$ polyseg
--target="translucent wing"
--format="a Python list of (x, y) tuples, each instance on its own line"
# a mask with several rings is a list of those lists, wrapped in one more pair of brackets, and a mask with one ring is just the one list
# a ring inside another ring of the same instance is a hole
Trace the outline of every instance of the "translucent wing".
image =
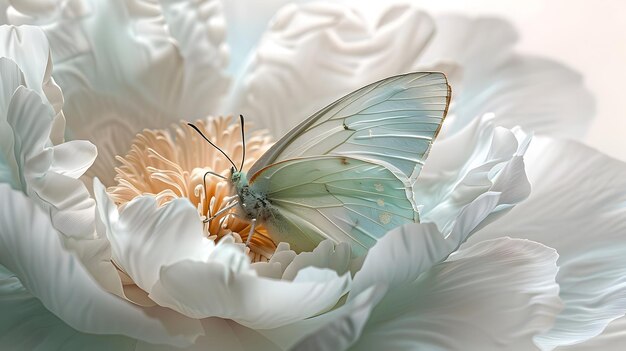
[(277, 242), (286, 241), (297, 251), (314, 249), (321, 240), (329, 238), (337, 242), (350, 242), (355, 254), (363, 254), (381, 237), (391, 229), (403, 224), (417, 221), (417, 212), (410, 198), (412, 191), (407, 179), (402, 180), (384, 166), (369, 161), (340, 156), (319, 156), (287, 160), (269, 166), (256, 174), (250, 181), (250, 186), (255, 193), (264, 194), (271, 204), (274, 216), (266, 219), (264, 224)]
[(445, 117), (450, 99), (450, 88), (443, 73), (429, 72), (420, 72), (391, 77), (369, 85), (346, 96), (326, 107), (299, 125), (282, 138), (255, 163), (248, 174), (254, 174), (270, 164), (299, 157), (326, 155), (340, 155), (369, 160), (385, 164), (393, 171), (406, 177), (411, 181), (415, 180), (420, 172), (433, 140), (436, 136)]

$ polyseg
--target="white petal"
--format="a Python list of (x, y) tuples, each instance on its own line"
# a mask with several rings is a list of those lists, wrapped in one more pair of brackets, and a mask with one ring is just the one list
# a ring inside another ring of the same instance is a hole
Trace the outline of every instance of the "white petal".
[(49, 105), (43, 103), (40, 96), (34, 91), (23, 86), (19, 86), (13, 95), (7, 111), (7, 121), (13, 132), (14, 145), (13, 147), (19, 169), (22, 185), (24, 189), (28, 189), (27, 180), (36, 179), (43, 176), (50, 167), (52, 159), (52, 150), (48, 148), (48, 138), (54, 116), (54, 112)]
[(282, 279), (291, 280), (295, 278), (299, 271), (307, 267), (328, 268), (336, 272), (341, 275), (349, 271), (351, 262), (351, 252), (349, 244), (345, 243), (340, 243), (336, 245), (330, 240), (324, 240), (311, 252), (303, 252), (297, 255), (285, 270)]
[[(192, 347), (181, 349), (175, 349), (178, 351), (221, 351), (225, 350), (232, 351), (247, 351), (251, 350), (274, 351), (284, 351), (285, 349), (279, 347), (256, 331), (240, 325), (232, 321), (219, 318), (209, 318), (201, 320), (204, 328), (205, 335), (197, 339)], [(156, 345), (143, 342), (139, 342), (135, 351), (172, 351), (172, 348), (166, 345)]]
[(290, 250), (289, 243), (282, 242), (277, 245), (277, 248), (268, 262), (257, 262), (252, 264), (251, 266), (256, 272), (260, 276), (268, 278), (278, 279), (282, 278), (286, 269), (293, 261), (297, 255), (294, 250)]
[[(49, 212), (55, 227), (65, 235), (76, 237), (88, 237), (93, 235), (94, 225), (94, 203), (82, 182), (77, 179), (94, 160), (96, 155), (95, 147), (87, 142), (78, 142), (53, 145), (53, 124), (57, 130), (62, 126), (63, 116), (60, 111), (63, 101), (61, 93), (50, 77), (51, 64), (49, 60), (49, 49), (46, 38), (42, 31), (33, 27), (20, 27), (1, 26), (0, 34), (7, 42), (0, 49), (0, 54), (11, 59), (2, 58), (0, 63), (2, 76), (2, 91), (0, 101), (0, 129), (1, 145), (0, 150), (3, 154), (0, 160), (3, 165), (0, 169), (12, 186), (25, 192)], [(72, 162), (59, 162), (70, 157), (62, 155), (72, 153)]]
[(399, 73), (406, 72), (427, 43), (433, 31), (433, 25), (430, 18), (409, 5), (392, 6), (375, 18), (366, 18), (353, 7), (335, 3), (319, 3), (285, 6), (273, 19), (268, 30), (262, 38), (234, 93), (236, 100), (230, 110), (255, 119), (261, 127), (269, 128), (274, 135), (281, 135), (308, 116), (339, 97), (377, 80)]
[(94, 183), (98, 207), (105, 224), (108, 238), (111, 242), (113, 260), (159, 305), (171, 308), (193, 318), (221, 317), (231, 319), (250, 328), (273, 328), (309, 317), (331, 308), (348, 289), (351, 281), (349, 273), (342, 276), (328, 269), (307, 268), (299, 271), (293, 281), (284, 281), (259, 277), (249, 264), (249, 260), (240, 247), (223, 238), (217, 246), (203, 236), (201, 221), (196, 210), (187, 199), (176, 199), (158, 209), (154, 197), (139, 197), (128, 203), (120, 213), (108, 197), (101, 183), (97, 179)]
[(101, 1), (59, 1), (52, 7), (35, 11), (29, 8), (16, 7), (9, 10), (12, 23), (28, 23), (41, 26), (50, 42), (55, 78), (64, 91), (65, 97), (64, 113), (67, 120), (68, 134), (72, 139), (88, 139), (97, 146), (100, 154), (90, 175), (97, 175), (107, 183), (113, 181), (115, 156), (126, 152), (135, 134), (146, 128), (162, 128), (177, 120), (199, 118), (215, 113), (230, 82), (223, 72), (228, 64), (221, 5), (218, 0), (188, 1), (167, 0), (150, 2), (134, 0), (121, 2)]
[(228, 26), (227, 35), (228, 43), (231, 49), (231, 61), (229, 71), (238, 74), (249, 57), (251, 51), (258, 42), (271, 19), (281, 7), (292, 2), (288, 0), (266, 0), (262, 2), (254, 2), (243, 0), (232, 0), (223, 2), (226, 21)]
[[(504, 20), (496, 18), (476, 18), (455, 14), (446, 14), (433, 17), (437, 28), (429, 46), (423, 52), (418, 61), (419, 65), (435, 67), (443, 63), (456, 63), (461, 64), (461, 73), (465, 73), (467, 66), (472, 69), (469, 73), (475, 78), (480, 72), (475, 69), (483, 70), (489, 67), (479, 61), (487, 59), (494, 63), (501, 63), (510, 56), (510, 52), (518, 39), (518, 35), (512, 25)], [(452, 79), (454, 90), (459, 83), (453, 74)]]
[(50, 169), (52, 171), (65, 176), (73, 178), (78, 178), (83, 175), (96, 159), (97, 151), (96, 146), (87, 141), (81, 140), (74, 140), (57, 145), (53, 147), (53, 162)]
[(7, 17), (6, 15), (7, 9), (9, 6), (9, 0), (0, 0), (0, 23), (5, 24), (3, 23), (8, 23)]
[(445, 239), (443, 234), (439, 232), (436, 225), (432, 223), (418, 223), (403, 226), (395, 229), (386, 234), (369, 252), (360, 271), (356, 273), (350, 293), (349, 299), (371, 287), (379, 284), (385, 286), (394, 287), (416, 279), (422, 273), (428, 270), (431, 266), (444, 260), (460, 243)]
[[(511, 48), (518, 38), (510, 23), (497, 19), (485, 18), (471, 19), (456, 15), (445, 15), (435, 18), (436, 33), (415, 66), (419, 69), (435, 69), (450, 73), (454, 96), (449, 112), (450, 132), (455, 133), (475, 119), (489, 112), (496, 113), (496, 124), (510, 128), (520, 124), (525, 130), (557, 136), (581, 137), (593, 116), (594, 102), (579, 73), (559, 63), (547, 59), (515, 53)], [(446, 67), (453, 67), (450, 72)]]
[(620, 317), (610, 323), (606, 329), (599, 335), (581, 343), (568, 346), (562, 346), (557, 348), (558, 351), (586, 351), (591, 350), (614, 351), (619, 351), (623, 350), (624, 345), (626, 342), (626, 317)]
[(189, 1), (185, 0), (160, 0), (160, 4), (169, 34), (176, 40), (176, 45), (183, 62), (179, 62), (180, 67), (172, 66), (168, 67), (169, 71), (183, 70), (184, 78), (179, 94), (182, 100), (179, 104), (176, 118), (202, 118), (217, 112), (218, 102), (229, 86), (229, 80), (224, 71), (228, 65), (229, 55), (229, 49), (226, 43), (226, 25), (222, 7), (229, 3), (216, 0)]
[[(530, 192), (530, 187), (526, 176), (522, 157), (531, 138), (518, 129), (510, 130), (499, 127), (493, 128), (493, 115), (486, 115), (452, 137), (434, 144), (431, 155), (414, 187), (415, 201), (423, 206), (420, 210), (420, 221), (425, 222), (433, 222), (446, 234), (461, 210), (485, 192), (498, 192), (500, 196), (497, 210), (502, 211), (510, 208), (527, 197)], [(448, 157), (460, 153), (462, 157)]]
[(15, 276), (0, 266), (0, 311), (0, 344), (4, 350), (32, 350), (36, 349), (47, 350), (112, 350), (134, 350), (136, 340), (122, 336), (110, 336), (81, 333), (69, 326), (44, 307), (40, 301), (29, 293)]
[(116, 264), (133, 279), (135, 283), (145, 291), (150, 292), (153, 286), (159, 278), (159, 273), (162, 267), (170, 264), (189, 259), (190, 260), (206, 261), (214, 247), (213, 242), (205, 238), (202, 228), (202, 224), (197, 211), (188, 199), (176, 199), (159, 208), (156, 199), (150, 196), (137, 197), (127, 204), (120, 214), (102, 185), (96, 177), (94, 181), (94, 191), (98, 204), (98, 210), (106, 228), (106, 235), (111, 243), (112, 257)]
[(3, 25), (0, 28), (0, 46), (0, 57), (5, 57), (10, 59), (16, 63), (24, 73), (25, 83), (27, 87), (36, 91), (46, 103), (49, 103), (57, 114), (63, 105), (63, 98), (60, 88), (56, 85), (51, 76), (52, 68), (50, 61), (50, 48), (47, 38), (43, 31), (37, 28), (26, 26), (18, 27)]
[(561, 297), (565, 304), (565, 309), (557, 319), (556, 325), (550, 332), (538, 339), (543, 348), (549, 349), (554, 347), (583, 341), (600, 333), (610, 321), (626, 313), (626, 262), (623, 258), (626, 242), (624, 235), (626, 231), (626, 165), (580, 144), (539, 138), (532, 143), (526, 157), (528, 173), (533, 189), (531, 196), (498, 221), (478, 232), (473, 240), (498, 237), (504, 235), (530, 239), (555, 248), (559, 253), (559, 272), (557, 280), (561, 288)]
[(81, 263), (89, 273), (98, 283), (103, 289), (119, 296), (125, 297), (123, 288), (118, 271), (111, 261), (110, 244), (106, 238), (83, 239), (77, 240), (73, 238), (69, 238), (65, 237), (63, 241), (65, 248), (69, 250), (79, 259)]
[[(94, 202), (81, 181), (58, 173), (51, 169), (54, 157), (54, 149), (50, 147), (49, 138), (54, 112), (48, 105), (43, 103), (39, 95), (33, 90), (21, 86), (15, 91), (7, 112), (7, 121), (13, 132), (14, 144), (13, 148), (18, 169), (14, 171), (19, 175), (22, 189), (45, 209), (49, 211), (54, 226), (65, 235), (76, 237), (87, 237), (93, 235), (94, 229)], [(81, 174), (74, 170), (70, 170), (72, 177)], [(74, 155), (78, 160), (80, 155)]]
[[(384, 294), (385, 289), (379, 286), (369, 288), (341, 307), (325, 315), (301, 322), (302, 326), (293, 326), (283, 332), (294, 333), (298, 327), (303, 328), (305, 325), (310, 328), (310, 333), (291, 348), (291, 350), (334, 351), (346, 350), (357, 341), (361, 334), (363, 328), (368, 320), (372, 310), (376, 304)], [(328, 321), (321, 328), (314, 328), (322, 321)]]
[(9, 59), (2, 57), (0, 60), (0, 153), (0, 163), (2, 171), (2, 181), (9, 183), (12, 187), (17, 189), (22, 188), (21, 179), (14, 149), (15, 145), (13, 131), (7, 119), (8, 110), (15, 92), (19, 87), (25, 85), (24, 77), (20, 69), (14, 62)]
[[(237, 271), (226, 265), (214, 262), (183, 261), (164, 267), (161, 271), (160, 279), (152, 290), (150, 297), (159, 304), (177, 310), (184, 314), (195, 318), (218, 317), (231, 319), (245, 326), (256, 329), (275, 328), (307, 318), (330, 309), (349, 288), (351, 275), (345, 274), (340, 277), (337, 273), (328, 269), (319, 269), (310, 267), (300, 271), (293, 281), (276, 280), (258, 277), (250, 270)], [(186, 288), (193, 283), (193, 289)]]
[(0, 187), (0, 203), (11, 204), (0, 212), (0, 263), (14, 273), (30, 293), (37, 297), (43, 305), (70, 326), (82, 332), (102, 334), (120, 334), (157, 343), (165, 343), (184, 346), (189, 344), (202, 333), (198, 322), (164, 309), (141, 309), (101, 289), (84, 269), (79, 261), (62, 247), (58, 234), (52, 227), (47, 216), (24, 195), (11, 189), (3, 183)]
[(421, 223), (405, 225), (389, 232), (369, 251), (361, 269), (355, 276), (349, 299), (372, 286), (379, 285), (389, 286), (391, 290), (398, 286), (415, 280), (424, 272), (445, 259), (462, 244), (477, 227), (488, 217), (498, 204), (500, 198), (499, 194), (490, 192), (481, 195), (474, 201), (463, 209), (447, 235), (442, 234), (434, 223)]
[(555, 282), (557, 253), (551, 249), (539, 244), (523, 240), (499, 239), (461, 249), (446, 261), (434, 267), (416, 280), (390, 290), (380, 303), (374, 308), (358, 342), (352, 349), (359, 350), (413, 350), (417, 349), (436, 350), (529, 350), (534, 348), (533, 337), (551, 327), (555, 317), (562, 307), (558, 295), (558, 286)]

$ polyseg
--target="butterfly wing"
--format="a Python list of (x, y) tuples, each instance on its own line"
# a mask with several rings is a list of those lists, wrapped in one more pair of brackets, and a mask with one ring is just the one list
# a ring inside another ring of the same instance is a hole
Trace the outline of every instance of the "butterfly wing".
[(324, 155), (338, 155), (370, 160), (384, 164), (395, 173), (406, 177), (413, 182), (420, 172), (433, 140), (436, 136), (445, 117), (450, 99), (450, 88), (444, 73), (434, 72), (417, 72), (387, 78), (362, 88), (334, 102), (293, 129), (264, 154), (249, 170), (249, 174), (254, 174), (270, 164), (293, 158)]
[(329, 238), (337, 242), (350, 242), (355, 255), (362, 254), (389, 230), (403, 224), (417, 221), (417, 213), (410, 196), (412, 190), (407, 178), (402, 180), (387, 168), (370, 161), (341, 156), (313, 156), (303, 158), (291, 159), (273, 164), (256, 173), (250, 180), (250, 185), (256, 193), (264, 194), (271, 204), (274, 217), (266, 218), (264, 224), (269, 230), (275, 240), (289, 242), (294, 250), (301, 251), (314, 249), (321, 240)]

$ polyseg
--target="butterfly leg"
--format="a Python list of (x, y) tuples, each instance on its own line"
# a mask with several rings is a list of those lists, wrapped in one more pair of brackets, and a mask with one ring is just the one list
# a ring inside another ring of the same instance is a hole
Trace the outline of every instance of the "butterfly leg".
[(246, 247), (248, 247), (255, 231), (256, 223), (257, 220), (252, 218), (250, 230), (246, 240)]
[(210, 223), (211, 221), (225, 212), (231, 209), (237, 205), (238, 203), (238, 201), (236, 201), (223, 208), (210, 217), (204, 220), (203, 222), (205, 223), (209, 222)]

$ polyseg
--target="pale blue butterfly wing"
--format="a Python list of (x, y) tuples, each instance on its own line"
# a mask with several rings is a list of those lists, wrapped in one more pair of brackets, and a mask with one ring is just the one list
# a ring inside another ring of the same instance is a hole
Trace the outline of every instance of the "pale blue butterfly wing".
[(411, 187), (421, 170), (433, 141), (440, 129), (450, 101), (450, 90), (444, 73), (420, 72), (391, 77), (362, 88), (336, 101), (297, 126), (265, 153), (250, 169), (250, 187), (257, 193), (263, 194), (276, 210), (276, 216), (265, 223), (276, 241), (289, 241), (298, 250), (308, 250), (325, 238), (350, 242), (355, 253), (362, 253), (393, 227), (417, 221), (418, 217)]
[(264, 194), (271, 202), (275, 217), (266, 219), (265, 225), (275, 240), (289, 242), (296, 251), (310, 251), (323, 239), (329, 238), (337, 242), (351, 242), (354, 254), (364, 254), (380, 237), (393, 228), (417, 220), (417, 213), (414, 204), (409, 198), (411, 187), (407, 179), (401, 180), (387, 168), (369, 161), (340, 156), (314, 156), (283, 161), (269, 166), (254, 176), (251, 181), (257, 191)]
[(270, 164), (291, 158), (332, 154), (369, 159), (385, 164), (393, 171), (403, 175), (413, 181), (417, 178), (426, 158), (433, 140), (439, 131), (446, 114), (450, 99), (450, 88), (444, 73), (434, 72), (416, 72), (388, 78), (362, 88), (336, 101), (300, 124), (282, 138), (259, 159), (248, 172), (252, 175)]

